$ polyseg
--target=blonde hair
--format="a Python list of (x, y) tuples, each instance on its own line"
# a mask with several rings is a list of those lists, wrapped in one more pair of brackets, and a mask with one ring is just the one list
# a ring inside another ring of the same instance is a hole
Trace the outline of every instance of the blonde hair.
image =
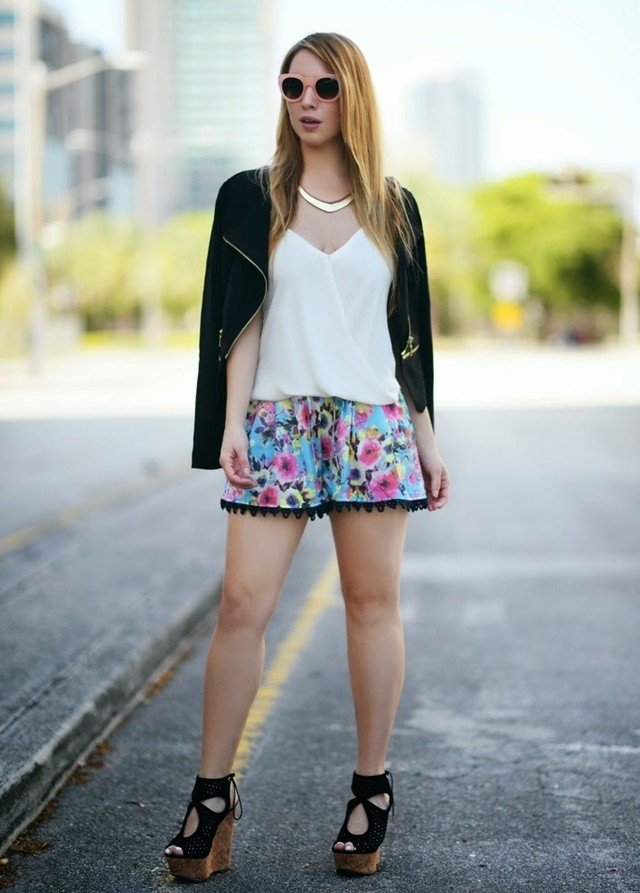
[[(394, 308), (396, 295), (396, 240), (399, 236), (411, 258), (414, 239), (406, 205), (407, 200), (396, 177), (384, 176), (382, 140), (378, 107), (368, 64), (359, 47), (349, 38), (334, 32), (315, 32), (296, 42), (286, 53), (280, 67), (280, 73), (288, 73), (293, 58), (299, 50), (306, 49), (314, 53), (338, 79), (340, 86), (341, 133), (345, 168), (354, 194), (354, 209), (363, 229), (386, 257), (394, 271), (388, 313)], [(270, 197), (272, 205), (269, 239), (269, 257), (294, 218), (298, 199), (297, 189), (302, 175), (302, 155), (299, 139), (292, 128), (287, 109), (286, 100), (282, 97), (276, 132), (276, 148), (270, 164), (259, 169), (261, 184)]]

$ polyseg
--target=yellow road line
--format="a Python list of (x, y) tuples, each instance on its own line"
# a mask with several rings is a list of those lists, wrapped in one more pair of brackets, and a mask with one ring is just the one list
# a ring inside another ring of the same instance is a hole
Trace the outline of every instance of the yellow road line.
[(131, 503), (134, 497), (142, 497), (160, 484), (171, 484), (186, 476), (184, 461), (164, 468), (150, 477), (141, 477), (111, 488), (102, 495), (90, 498), (43, 520), (19, 529), (0, 538), (0, 557), (39, 540), (48, 535), (57, 533), (82, 521), (84, 517), (97, 511)]
[(326, 564), (318, 581), (304, 601), (293, 627), (280, 645), (274, 658), (266, 671), (253, 703), (237, 750), (233, 768), (239, 779), (243, 768), (247, 763), (255, 742), (275, 703), (289, 680), (297, 658), (308, 641), (312, 631), (322, 614), (328, 607), (340, 605), (343, 600), (337, 596), (338, 566), (334, 555)]

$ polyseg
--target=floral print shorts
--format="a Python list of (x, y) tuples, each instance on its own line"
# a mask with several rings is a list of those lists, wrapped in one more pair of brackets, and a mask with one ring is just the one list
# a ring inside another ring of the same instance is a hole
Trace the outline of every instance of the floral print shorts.
[(336, 397), (314, 396), (293, 396), (278, 400), (249, 400), (245, 424), (248, 440), (248, 459), (255, 486), (247, 489), (232, 486), (226, 478), (220, 501), (221, 509), (238, 512), (293, 514), (299, 517), (304, 513), (313, 518), (334, 510), (351, 509), (382, 510), (386, 507), (400, 507), (410, 510), (427, 508), (428, 500), (408, 406), (401, 390), (398, 403), (372, 404)]

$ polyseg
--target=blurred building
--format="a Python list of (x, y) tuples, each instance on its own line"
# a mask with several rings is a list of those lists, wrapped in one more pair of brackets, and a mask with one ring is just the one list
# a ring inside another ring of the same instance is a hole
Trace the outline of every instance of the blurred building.
[[(112, 213), (132, 214), (135, 203), (134, 165), (130, 149), (131, 133), (131, 73), (107, 67), (104, 71), (82, 77), (69, 84), (47, 92), (44, 128), (42, 198), (43, 220), (79, 217), (96, 210)], [(0, 158), (1, 174), (12, 201), (15, 195), (15, 125), (28, 98), (28, 62), (20, 58), (21, 49), (26, 45), (18, 30), (22, 28), (33, 28), (33, 56), (51, 71), (101, 53), (99, 49), (71, 39), (64, 16), (46, 3), (31, 5), (16, 1), (0, 3)], [(31, 20), (25, 17), (30, 9), (35, 11)]]
[(273, 93), (277, 88), (271, 57), (271, 0), (125, 0), (126, 49), (147, 51), (150, 60), (139, 78), (135, 104), (135, 117), (139, 131), (144, 183), (140, 211), (152, 224), (179, 210), (211, 207), (221, 181), (239, 169), (266, 163), (273, 152), (274, 127), (270, 112)]
[(426, 166), (438, 177), (458, 185), (471, 185), (482, 177), (484, 165), (482, 105), (477, 74), (471, 71), (465, 70), (434, 77), (414, 87), (410, 92), (407, 106), (408, 118), (406, 124), (412, 156), (410, 160)]
[[(105, 70), (80, 78), (67, 86), (60, 87), (48, 93), (44, 172), (44, 206), (51, 216), (81, 216), (98, 209), (113, 214), (132, 214), (135, 206), (134, 160), (131, 153), (132, 120), (131, 97), (134, 74), (106, 66)], [(70, 39), (64, 17), (43, 3), (40, 12), (40, 57), (50, 70), (102, 53), (98, 48)]]
[(5, 185), (5, 189), (11, 194), (13, 187), (13, 149), (14, 127), (14, 99), (15, 89), (13, 63), (14, 59), (14, 25), (15, 17), (12, 3), (0, 3), (0, 177)]

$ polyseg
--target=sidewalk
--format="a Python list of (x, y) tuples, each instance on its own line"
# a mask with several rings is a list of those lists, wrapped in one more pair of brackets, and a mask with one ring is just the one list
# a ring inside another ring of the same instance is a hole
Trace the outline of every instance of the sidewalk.
[(126, 504), (106, 505), (69, 530), (55, 532), (12, 552), (3, 562), (0, 693), (1, 722), (0, 729), (0, 849), (4, 849), (62, 783), (75, 763), (135, 700), (139, 690), (190, 630), (215, 607), (223, 564), (224, 519), (212, 499), (202, 499), (203, 477), (188, 472), (162, 485), (155, 484)]

